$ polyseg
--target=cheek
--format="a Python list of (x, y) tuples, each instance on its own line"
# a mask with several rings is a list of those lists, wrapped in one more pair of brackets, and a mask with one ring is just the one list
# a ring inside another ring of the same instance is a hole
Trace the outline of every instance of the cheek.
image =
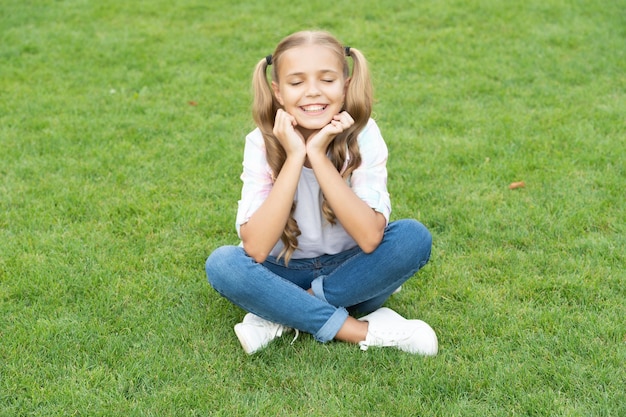
[(345, 94), (338, 94), (335, 101), (338, 106), (342, 107), (345, 101)]
[(297, 103), (297, 97), (292, 92), (288, 91), (283, 91), (282, 98), (281, 97), (282, 103), (280, 103), (286, 106), (293, 106), (296, 101)]
[(345, 90), (343, 87), (336, 92), (337, 101), (341, 101), (341, 102), (345, 101)]

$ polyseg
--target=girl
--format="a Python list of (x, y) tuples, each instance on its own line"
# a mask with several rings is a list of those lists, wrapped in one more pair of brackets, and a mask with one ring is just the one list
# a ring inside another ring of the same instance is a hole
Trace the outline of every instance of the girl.
[[(206, 270), (209, 282), (216, 291), (249, 313), (234, 327), (237, 336), (247, 354), (254, 353), (287, 330), (305, 331), (322, 343), (334, 339), (360, 345), (364, 351), (370, 346), (392, 346), (404, 351), (433, 356), (438, 352), (437, 336), (429, 325), (419, 320), (407, 320), (392, 310), (381, 306), (390, 295), (428, 262), (431, 249), (431, 235), (423, 225), (414, 220), (389, 221), (391, 209), (386, 184), (387, 149), (376, 123), (370, 117), (372, 109), (372, 86), (365, 57), (357, 49), (344, 47), (329, 33), (304, 31), (292, 34), (281, 41), (273, 54), (258, 62), (253, 77), (254, 96), (253, 115), (257, 128), (246, 137), (242, 175), (243, 187), (236, 220), (241, 245), (217, 248), (207, 259)], [(265, 73), (271, 65), (271, 84)], [(347, 57), (352, 58), (353, 67), (351, 75)]]

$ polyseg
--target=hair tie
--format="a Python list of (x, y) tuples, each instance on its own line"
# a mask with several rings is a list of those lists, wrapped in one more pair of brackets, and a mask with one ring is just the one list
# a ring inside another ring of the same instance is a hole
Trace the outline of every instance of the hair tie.
[(271, 55), (267, 55), (265, 59), (268, 66), (272, 65), (272, 55), (270, 54)]
[(346, 56), (350, 56), (351, 52), (351, 48), (350, 46), (346, 46), (345, 48), (344, 46), (345, 54)]

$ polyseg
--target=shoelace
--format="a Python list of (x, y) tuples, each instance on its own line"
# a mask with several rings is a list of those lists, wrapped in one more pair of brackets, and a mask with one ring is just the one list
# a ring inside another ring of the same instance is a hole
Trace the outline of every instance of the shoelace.
[[(275, 326), (274, 338), (276, 337), (280, 337), (283, 333), (284, 332), (290, 330), (290, 328), (270, 322), (268, 322)], [(291, 329), (295, 331), (295, 335), (293, 339), (289, 345), (293, 345), (298, 338), (300, 333), (298, 329)], [(265, 321), (264, 319), (263, 322), (259, 322), (254, 324), (256, 326), (263, 328), (267, 327), (268, 326), (264, 323)]]
[[(388, 334), (393, 334), (393, 335), (389, 340), (390, 344), (384, 344), (383, 342), (382, 346), (395, 346), (397, 342), (401, 341), (401, 337), (398, 337), (398, 335), (402, 335), (402, 332), (388, 332)], [(365, 340), (358, 343), (361, 351), (367, 351), (369, 347), (369, 343)], [(378, 346), (376, 343), (374, 345)], [(370, 335), (368, 332), (368, 336)]]
[(296, 341), (299, 336), (299, 332), (300, 333), (298, 329), (294, 329), (295, 333), (295, 335), (293, 339), (290, 344), (291, 345), (293, 345), (295, 341)]

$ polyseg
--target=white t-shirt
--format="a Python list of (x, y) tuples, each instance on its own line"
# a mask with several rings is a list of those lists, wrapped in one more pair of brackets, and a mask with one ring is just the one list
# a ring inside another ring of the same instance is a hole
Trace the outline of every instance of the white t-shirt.
[[(295, 196), (296, 208), (294, 215), (301, 233), (298, 237), (298, 248), (292, 255), (292, 259), (317, 257), (326, 254), (335, 254), (356, 246), (356, 242), (349, 236), (338, 221), (333, 225), (327, 222), (322, 213), (322, 194), (313, 170), (303, 167)], [(353, 171), (347, 182), (354, 193), (375, 210), (382, 213), (388, 222), (390, 217), (391, 207), (387, 186), (387, 175), (386, 164), (388, 153), (386, 145), (374, 120), (370, 120), (358, 137), (358, 142), (362, 161), (360, 166)], [(266, 199), (273, 186), (273, 175), (266, 158), (265, 144), (260, 130), (256, 129), (246, 137), (242, 178), (243, 183), (241, 199), (238, 203), (236, 226), (238, 233), (241, 225), (245, 223)], [(276, 257), (284, 247), (280, 239), (270, 254)]]

